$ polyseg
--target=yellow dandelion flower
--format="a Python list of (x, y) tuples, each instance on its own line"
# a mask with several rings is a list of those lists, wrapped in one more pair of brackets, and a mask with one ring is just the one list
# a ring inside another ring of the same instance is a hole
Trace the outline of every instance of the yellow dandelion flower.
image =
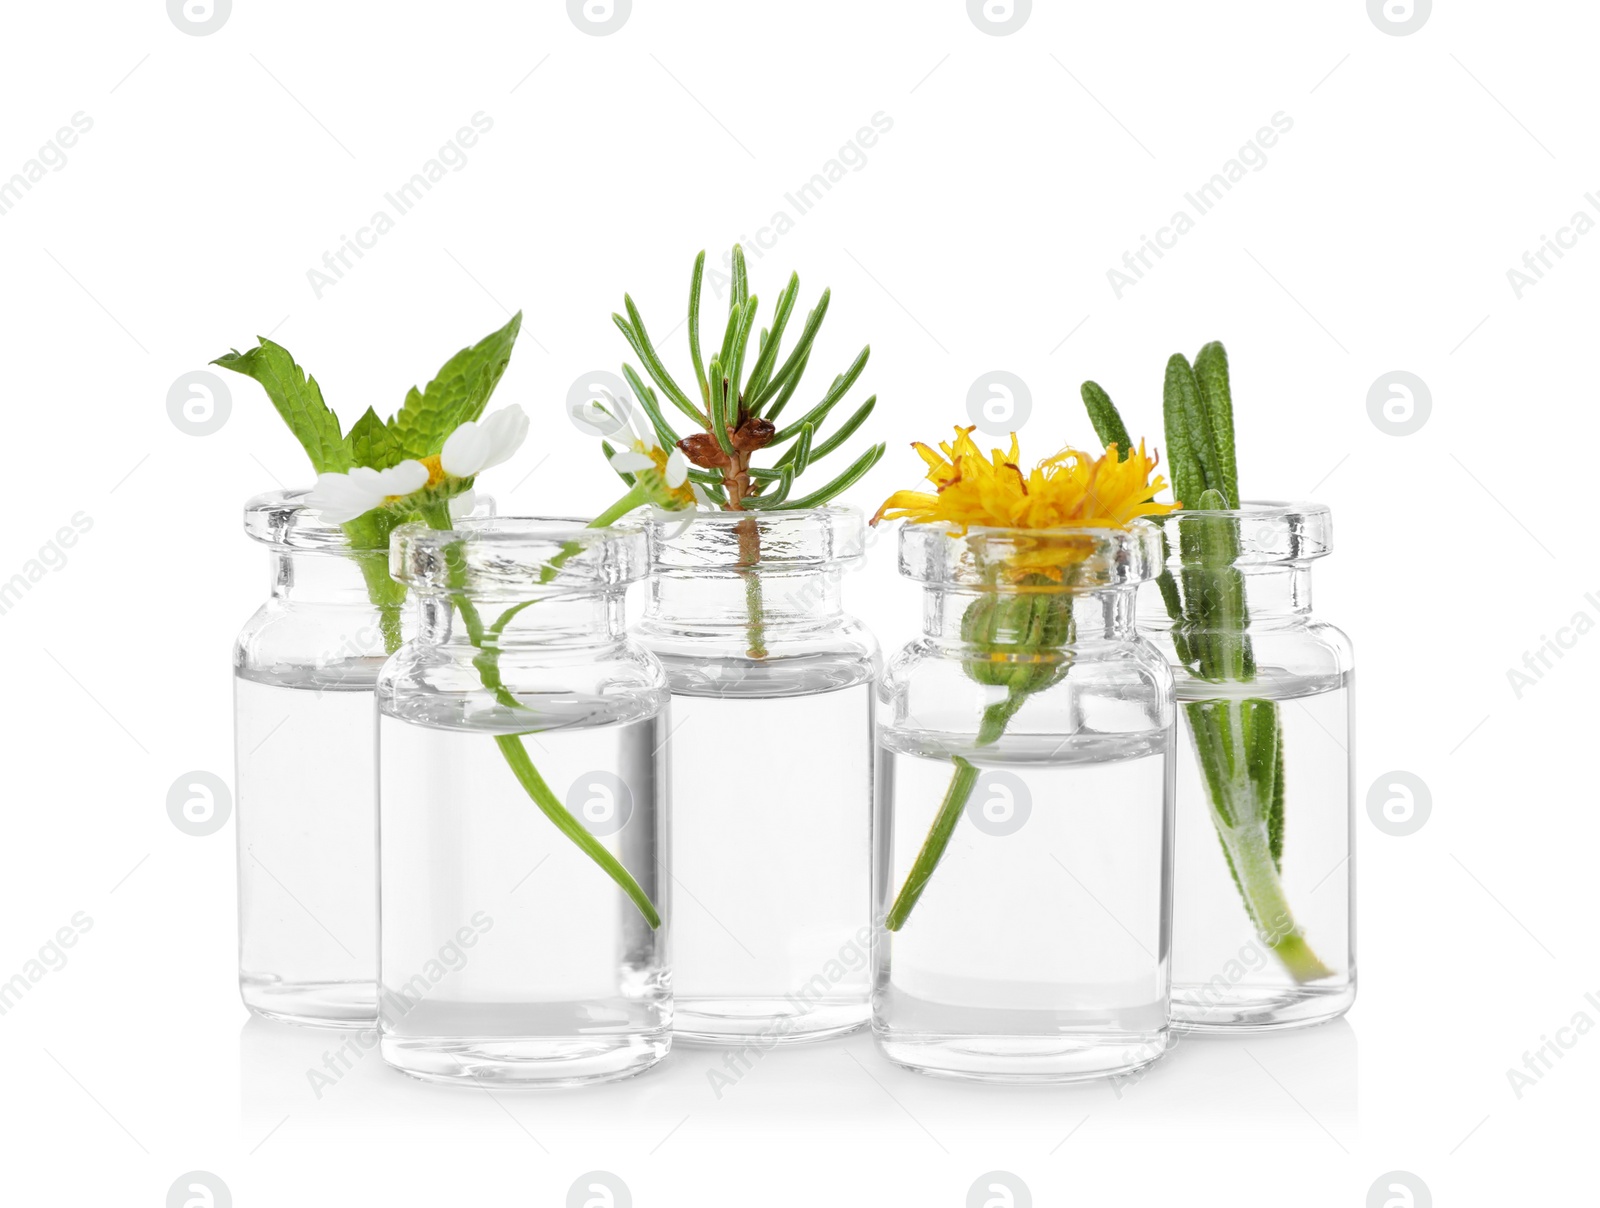
[[(1141, 446), (1122, 460), (1114, 444), (1100, 457), (1068, 446), (1024, 473), (1015, 433), (1008, 450), (994, 449), (986, 457), (972, 438), (973, 427), (956, 427), (954, 442), (941, 443), (937, 450), (917, 441), (913, 446), (928, 467), (926, 476), (936, 492), (896, 491), (882, 505), (872, 521), (904, 519), (918, 523), (947, 522), (963, 533), (971, 526), (1039, 530), (1127, 528), (1137, 517), (1169, 514), (1179, 505), (1157, 502), (1154, 497), (1168, 486), (1164, 478), (1154, 474), (1159, 458)], [(1011, 559), (1011, 569), (1018, 574), (1037, 573), (1059, 580), (1061, 567), (1086, 558), (1092, 542), (1041, 542), (1035, 551), (1019, 550)]]

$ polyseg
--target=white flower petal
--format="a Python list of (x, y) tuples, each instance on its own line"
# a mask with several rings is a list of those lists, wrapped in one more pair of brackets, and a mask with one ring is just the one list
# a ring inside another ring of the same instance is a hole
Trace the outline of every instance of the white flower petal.
[(611, 467), (620, 471), (630, 473), (636, 473), (653, 469), (654, 463), (652, 459), (640, 453), (629, 451), (615, 453), (610, 460)]
[(340, 473), (326, 473), (319, 476), (315, 485), (305, 498), (306, 505), (318, 510), (327, 522), (338, 524), (352, 520), (383, 503), (383, 492), (374, 489), (377, 473), (370, 471), (362, 478)]
[(717, 505), (710, 495), (699, 483), (691, 482), (691, 490), (698, 505), (703, 508), (715, 509)]
[(688, 465), (687, 460), (680, 449), (674, 448), (668, 457), (665, 468), (664, 477), (667, 486), (671, 489), (675, 490), (681, 487), (688, 478)]
[(478, 422), (469, 420), (458, 426), (447, 439), (441, 451), (441, 466), (446, 474), (456, 477), (470, 477), (480, 472), (492, 451), (491, 435)]
[(491, 468), (508, 460), (516, 453), (526, 438), (529, 428), (529, 420), (520, 406), (514, 404), (491, 415), (480, 427), (488, 434), (490, 442), (489, 454), (479, 467), (478, 472)]
[(425, 486), (430, 476), (427, 466), (416, 460), (406, 460), (381, 472), (379, 476), (379, 483), (383, 494), (387, 496), (401, 496), (409, 494)]
[(460, 519), (470, 516), (476, 508), (477, 502), (475, 491), (470, 489), (451, 498), (448, 502), (449, 513), (452, 519)]

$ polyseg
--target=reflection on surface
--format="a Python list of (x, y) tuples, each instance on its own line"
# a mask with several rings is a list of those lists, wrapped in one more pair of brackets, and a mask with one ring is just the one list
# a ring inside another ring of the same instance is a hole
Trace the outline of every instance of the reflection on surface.
[(438, 1133), (441, 1128), (479, 1136), (498, 1134), (553, 1150), (602, 1130), (648, 1153), (671, 1140), (704, 1143), (786, 1128), (859, 1137), (863, 1126), (936, 1144), (950, 1152), (1003, 1137), (1011, 1145), (1047, 1154), (1097, 1134), (1130, 1139), (1150, 1126), (1182, 1126), (1189, 1139), (1238, 1135), (1244, 1125), (1256, 1139), (1351, 1150), (1357, 1129), (1357, 1036), (1347, 1020), (1301, 1031), (1240, 1038), (1182, 1037), (1168, 1055), (1137, 1080), (1050, 1087), (1011, 1087), (939, 1081), (904, 1071), (885, 1063), (866, 1032), (830, 1042), (748, 1053), (679, 1045), (657, 1069), (632, 1080), (575, 1091), (488, 1091), (417, 1083), (384, 1065), (375, 1046), (363, 1049), (355, 1033), (297, 1028), (252, 1018), (240, 1032), (243, 1139), (250, 1145), (275, 1132), (275, 1145), (310, 1139), (331, 1130)]

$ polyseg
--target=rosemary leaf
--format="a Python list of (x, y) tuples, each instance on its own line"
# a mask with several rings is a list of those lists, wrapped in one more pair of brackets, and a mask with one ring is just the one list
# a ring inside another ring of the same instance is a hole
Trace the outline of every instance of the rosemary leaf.
[(1223, 344), (1214, 341), (1204, 346), (1194, 360), (1194, 371), (1203, 410), (1207, 418), (1216, 465), (1214, 480), (1208, 476), (1208, 484), (1221, 491), (1227, 501), (1224, 507), (1237, 508), (1240, 503), (1238, 484), (1233, 413), (1227, 355)]
[(1092, 425), (1103, 446), (1108, 449), (1115, 443), (1119, 451), (1118, 461), (1125, 461), (1131, 453), (1131, 438), (1115, 405), (1105, 390), (1090, 379), (1081, 384), (1080, 393)]

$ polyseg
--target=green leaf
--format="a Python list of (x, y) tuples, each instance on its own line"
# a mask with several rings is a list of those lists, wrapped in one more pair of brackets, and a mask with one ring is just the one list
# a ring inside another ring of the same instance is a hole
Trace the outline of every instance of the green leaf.
[(871, 447), (839, 476), (820, 489), (784, 505), (784, 510), (803, 510), (821, 506), (852, 485), (867, 473), (882, 457), (886, 446), (880, 443)]
[(766, 387), (777, 358), (782, 335), (793, 309), (798, 293), (799, 279), (797, 274), (792, 273), (788, 283), (778, 298), (774, 314), (773, 325), (752, 369), (745, 393), (752, 397), (759, 395)]
[(522, 322), (520, 311), (507, 324), (474, 345), (457, 352), (439, 370), (421, 393), (413, 386), (394, 420), (394, 431), (407, 457), (422, 458), (439, 453), (450, 434), (463, 423), (479, 418), (507, 366)]
[(1192, 449), (1188, 416), (1189, 399), (1197, 400), (1198, 392), (1190, 366), (1182, 354), (1174, 354), (1168, 361), (1164, 389), (1164, 424), (1169, 465), (1171, 469), (1174, 497), (1186, 507), (1197, 507), (1200, 495), (1206, 488), (1206, 479), (1201, 465)]
[(798, 341), (781, 367), (774, 375), (751, 405), (752, 414), (758, 414), (767, 401), (776, 393), (804, 362), (808, 358), (813, 343), (827, 311), (831, 297), (831, 290), (824, 289), (816, 307), (808, 314), (806, 322)]
[(709, 388), (702, 357), (699, 335), (699, 316), (705, 258), (705, 253), (703, 249), (696, 258), (691, 283), (688, 317), (688, 337), (696, 380), (703, 400), (709, 401)]
[(369, 407), (354, 424), (346, 438), (352, 465), (377, 469), (387, 469), (405, 459), (405, 453), (397, 433)]
[(1233, 412), (1227, 355), (1221, 342), (1211, 342), (1203, 347), (1194, 362), (1194, 370), (1203, 410), (1207, 418), (1215, 460), (1216, 478), (1208, 478), (1208, 485), (1220, 490), (1227, 500), (1226, 507), (1237, 508), (1240, 504), (1238, 484)]
[(350, 453), (342, 435), (338, 419), (325, 403), (316, 380), (307, 376), (285, 348), (263, 337), (258, 337), (258, 347), (243, 353), (233, 350), (211, 363), (259, 381), (275, 408), (306, 452), (316, 473), (342, 472), (351, 468)]
[(1084, 381), (1079, 390), (1092, 425), (1103, 446), (1108, 449), (1115, 443), (1119, 451), (1118, 461), (1125, 461), (1131, 453), (1131, 439), (1119, 413), (1106, 391), (1093, 381)]

